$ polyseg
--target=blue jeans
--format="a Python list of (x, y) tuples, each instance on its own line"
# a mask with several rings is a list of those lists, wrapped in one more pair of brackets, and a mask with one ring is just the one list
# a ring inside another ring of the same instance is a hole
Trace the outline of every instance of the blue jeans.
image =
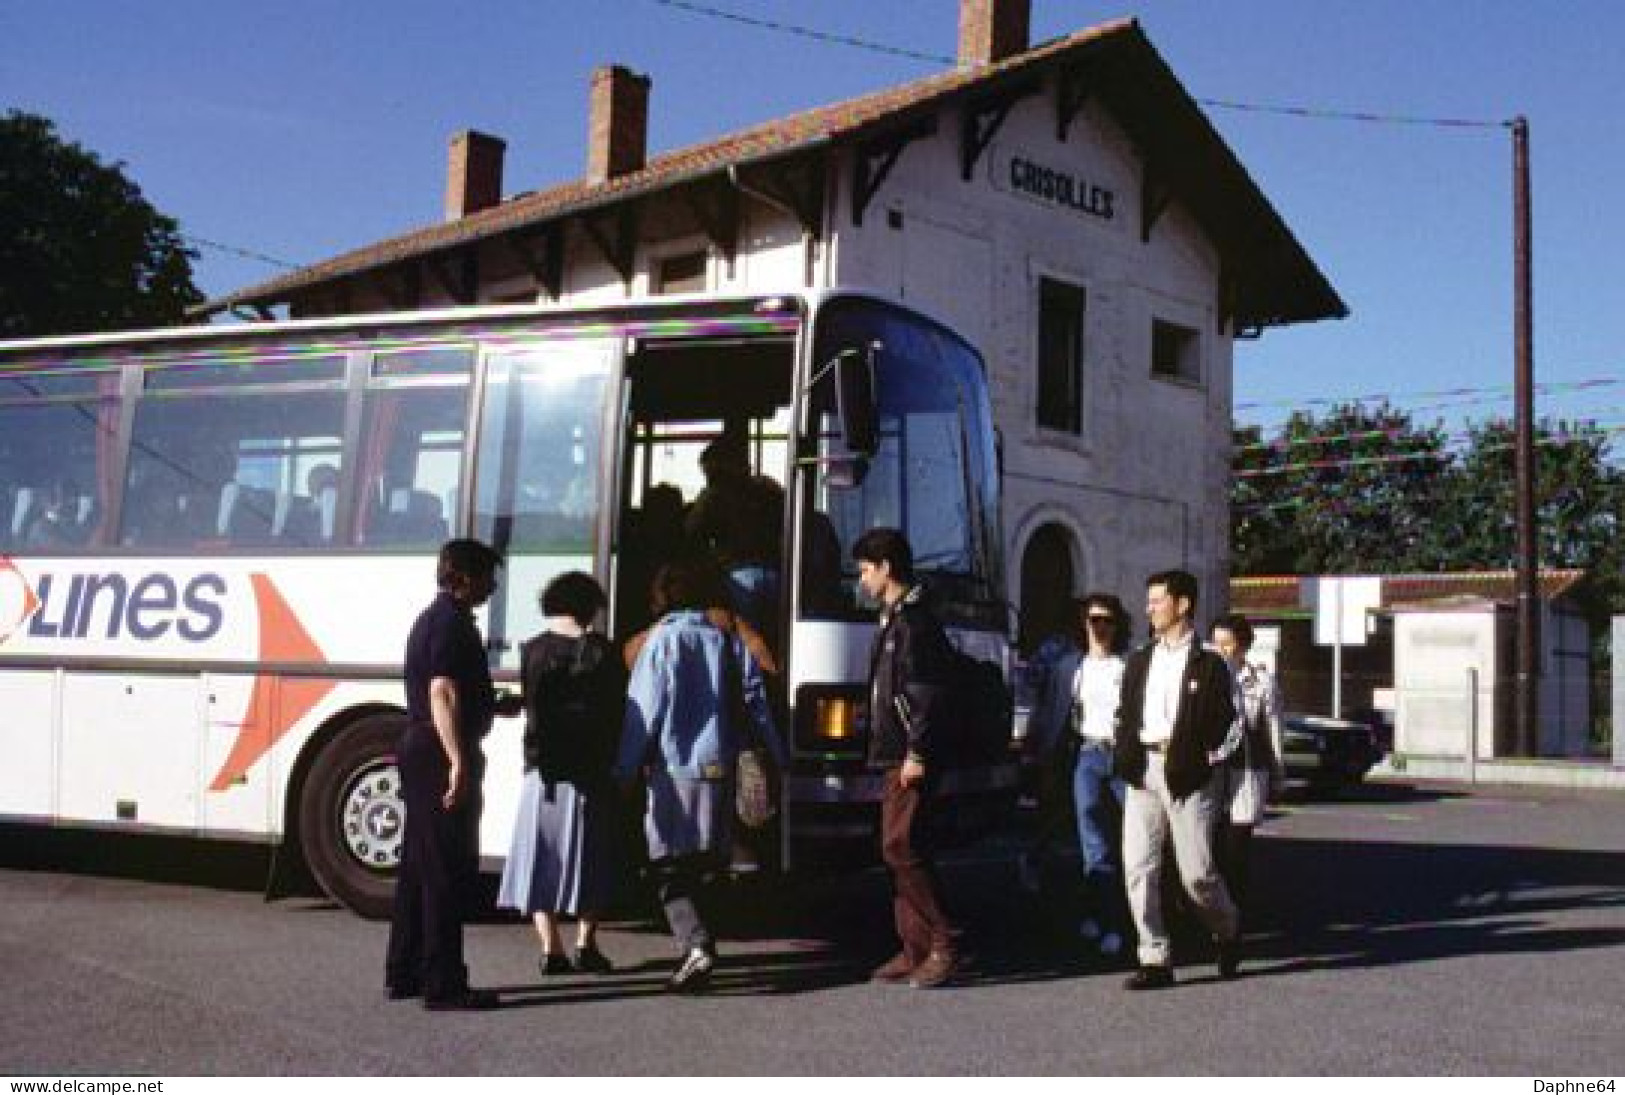
[(1111, 931), (1122, 922), (1119, 913), (1125, 899), (1121, 880), (1122, 866), (1118, 837), (1122, 807), (1126, 791), (1124, 782), (1111, 776), (1112, 756), (1110, 745), (1081, 742), (1073, 775), (1073, 792), (1078, 829), (1086, 898), (1092, 914)]

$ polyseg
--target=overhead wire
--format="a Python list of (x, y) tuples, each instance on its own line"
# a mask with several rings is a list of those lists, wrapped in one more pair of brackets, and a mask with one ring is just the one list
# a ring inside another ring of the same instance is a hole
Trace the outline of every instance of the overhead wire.
[[(748, 15), (692, 0), (651, 0), (655, 4), (697, 15), (749, 26), (760, 29), (912, 60), (950, 65), (958, 64), (956, 57), (918, 51), (852, 35), (824, 31), (801, 24)], [(1449, 117), (1436, 117), (1334, 109), (1291, 104), (1267, 104), (1194, 96), (1194, 101), (1202, 105), (1231, 111), (1274, 114), (1308, 119), (1390, 125), (1466, 129), (1510, 128), (1514, 121)]]

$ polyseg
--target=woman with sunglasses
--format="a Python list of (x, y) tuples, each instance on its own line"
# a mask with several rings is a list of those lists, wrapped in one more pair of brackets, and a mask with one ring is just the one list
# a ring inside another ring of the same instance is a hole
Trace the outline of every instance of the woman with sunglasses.
[(1073, 747), (1072, 792), (1080, 844), (1085, 908), (1078, 933), (1105, 957), (1114, 958), (1123, 953), (1126, 919), (1119, 838), (1124, 785), (1112, 776), (1112, 745), (1128, 638), (1128, 616), (1119, 599), (1112, 594), (1096, 592), (1077, 599), (1077, 645), (1060, 658), (1046, 678), (1028, 733), (1044, 740), (1066, 741)]
[(1123, 953), (1126, 897), (1122, 877), (1120, 834), (1125, 785), (1113, 775), (1113, 737), (1129, 638), (1128, 615), (1120, 600), (1110, 593), (1090, 593), (1081, 600), (1084, 652), (1074, 679), (1074, 724), (1078, 738), (1078, 754), (1073, 775), (1073, 794), (1080, 841), (1086, 911), (1079, 930), (1084, 939), (1095, 942), (1103, 956), (1111, 958)]

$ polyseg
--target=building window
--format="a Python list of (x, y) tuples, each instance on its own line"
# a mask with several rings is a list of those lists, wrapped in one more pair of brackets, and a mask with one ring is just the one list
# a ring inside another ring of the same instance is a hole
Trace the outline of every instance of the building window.
[(1082, 383), (1085, 294), (1083, 288), (1042, 277), (1039, 293), (1038, 374), (1037, 424), (1044, 428), (1076, 434), (1082, 431)]
[(703, 250), (665, 257), (659, 260), (656, 267), (656, 281), (655, 292), (661, 294), (698, 293), (706, 291), (707, 255)]
[(1156, 318), (1153, 322), (1151, 371), (1154, 377), (1195, 385), (1201, 383), (1200, 340), (1196, 330)]

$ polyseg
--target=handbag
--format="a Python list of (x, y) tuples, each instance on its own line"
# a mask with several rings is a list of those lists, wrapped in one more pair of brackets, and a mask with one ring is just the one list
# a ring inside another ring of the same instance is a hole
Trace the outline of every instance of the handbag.
[[(758, 829), (766, 825), (777, 813), (773, 784), (774, 778), (772, 762), (766, 749), (759, 746), (741, 749), (735, 761), (735, 814), (741, 824), (750, 829)], [(726, 682), (729, 718), (734, 720), (733, 725), (742, 731), (751, 724), (751, 716), (744, 704), (742, 670), (731, 634), (727, 647)]]
[(735, 808), (738, 819), (746, 828), (757, 829), (766, 825), (777, 813), (772, 787), (773, 779), (770, 761), (765, 750), (756, 748), (740, 751), (736, 763), (736, 783)]

